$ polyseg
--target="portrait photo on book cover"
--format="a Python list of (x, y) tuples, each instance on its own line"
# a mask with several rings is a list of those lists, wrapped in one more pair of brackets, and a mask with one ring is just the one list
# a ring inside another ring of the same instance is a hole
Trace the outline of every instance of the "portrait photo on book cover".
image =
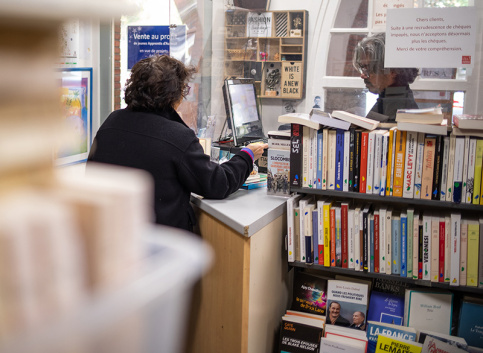
[(338, 326), (351, 327), (356, 329), (365, 330), (366, 305), (356, 303), (346, 302), (335, 300), (328, 300), (327, 305), (328, 311), (326, 323), (336, 325)]

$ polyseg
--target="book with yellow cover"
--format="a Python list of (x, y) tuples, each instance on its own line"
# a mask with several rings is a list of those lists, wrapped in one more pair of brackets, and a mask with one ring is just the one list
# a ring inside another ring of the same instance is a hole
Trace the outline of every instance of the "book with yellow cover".
[(404, 353), (421, 353), (422, 349), (422, 344), (412, 341), (400, 338), (396, 338), (384, 335), (383, 333), (378, 336), (377, 343), (375, 353), (391, 352)]
[(395, 127), (390, 129), (389, 133), (388, 148), (387, 164), (386, 183), (386, 196), (392, 196), (393, 188), (393, 175), (394, 157), (393, 159), (395, 147), (394, 149), (395, 136), (394, 135), (397, 130)]
[(467, 234), (467, 269), (466, 273), (467, 277), (466, 285), (469, 286), (476, 287), (478, 284), (479, 248), (479, 237), (480, 231), (479, 227), (480, 225), (477, 220), (468, 220)]
[(324, 266), (328, 267), (332, 266), (330, 260), (331, 256), (330, 251), (331, 253), (330, 234), (330, 209), (332, 206), (332, 202), (330, 201), (326, 201), (328, 202), (324, 202), (323, 209), (323, 229), (324, 235), (323, 233), (324, 241)]
[(393, 196), (398, 197), (402, 197), (403, 193), (404, 170), (405, 164), (405, 155), (407, 132), (398, 130), (397, 129), (396, 138), (396, 149), (394, 155), (394, 169)]

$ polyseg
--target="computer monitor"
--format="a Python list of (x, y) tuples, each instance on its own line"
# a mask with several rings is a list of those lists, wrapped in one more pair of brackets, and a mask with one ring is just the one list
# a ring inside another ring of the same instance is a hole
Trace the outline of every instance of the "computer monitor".
[(234, 146), (240, 146), (253, 141), (265, 138), (263, 131), (262, 123), (257, 104), (256, 90), (253, 80), (240, 78), (241, 79), (225, 79), (223, 88), (224, 100), (227, 117), (228, 127), (232, 130)]

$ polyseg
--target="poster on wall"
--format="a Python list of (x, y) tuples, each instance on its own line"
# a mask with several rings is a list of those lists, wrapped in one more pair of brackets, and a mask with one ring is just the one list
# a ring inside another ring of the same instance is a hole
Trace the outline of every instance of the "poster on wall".
[(373, 20), (372, 27), (374, 32), (384, 32), (386, 29), (386, 24), (387, 10), (389, 9), (414, 8), (414, 0), (384, 0), (382, 1), (375, 1), (373, 5)]
[(249, 12), (247, 15), (247, 37), (272, 37), (272, 13), (270, 12), (259, 13), (255, 12)]
[(79, 52), (79, 20), (75, 19), (63, 23), (60, 27), (59, 34), (60, 38), (59, 39), (60, 43), (61, 55), (59, 55), (63, 58), (70, 58), (74, 59), (78, 58)]
[(62, 117), (61, 122), (61, 138), (55, 152), (55, 161), (57, 165), (64, 165), (82, 162), (87, 160), (91, 144), (92, 124), (92, 68), (68, 68), (60, 70), (59, 86), (60, 94), (59, 99)]
[(477, 25), (476, 12), (473, 7), (457, 7), (451, 8), (389, 9), (387, 15), (385, 62), (386, 67), (416, 67), (439, 68), (472, 67), (475, 59), (475, 45)]

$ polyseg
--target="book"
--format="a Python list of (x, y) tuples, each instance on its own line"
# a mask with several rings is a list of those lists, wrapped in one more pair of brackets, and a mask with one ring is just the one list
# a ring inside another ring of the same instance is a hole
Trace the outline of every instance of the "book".
[[(439, 220), (439, 251), (438, 274), (438, 282), (444, 283), (445, 267), (446, 245), (446, 224), (445, 217), (440, 217)], [(446, 259), (446, 263), (450, 260)]]
[(389, 136), (389, 131), (387, 131), (383, 134), (382, 139), (382, 148), (381, 169), (380, 184), (379, 195), (381, 196), (385, 196), (386, 194), (387, 179), (388, 167), (388, 158)]
[(422, 353), (430, 353), (434, 352), (443, 353), (464, 353), (468, 350), (459, 348), (456, 346), (449, 343), (443, 341), (435, 337), (431, 336), (426, 336), (422, 349)]
[(367, 167), (368, 155), (369, 131), (361, 131), (361, 148), (360, 153), (359, 186), (359, 193), (366, 193), (367, 179), (366, 181), (367, 175)]
[(447, 184), (446, 201), (452, 202), (453, 198), (453, 183), (454, 167), (455, 151), (456, 137), (454, 134), (450, 134), (450, 144), (448, 160), (448, 169)]
[(298, 202), (303, 196), (299, 194), (292, 195), (287, 201), (287, 242), (288, 262), (295, 262), (295, 226), (294, 222), (295, 222), (294, 208), (298, 206)]
[(305, 259), (307, 263), (313, 263), (314, 259), (313, 254), (314, 256), (313, 241), (313, 212), (316, 206), (312, 203), (308, 203), (306, 207), (303, 210), (301, 209), (304, 224), (305, 252)]
[(315, 264), (319, 264), (319, 256), (318, 237), (319, 239), (318, 232), (318, 221), (319, 223), (318, 210), (317, 205), (314, 205), (314, 210), (312, 210), (312, 253), (313, 263)]
[(405, 212), (401, 212), (400, 217), (400, 240), (401, 238), (400, 245), (400, 275), (403, 277), (407, 277), (407, 244), (408, 240), (407, 219), (407, 213)]
[(366, 205), (362, 211), (362, 241), (361, 245), (362, 253), (362, 260), (361, 267), (366, 273), (369, 269), (369, 261), (370, 261), (369, 257), (370, 249), (369, 251), (370, 243), (370, 231), (369, 216), (371, 212), (371, 205)]
[(374, 272), (375, 270), (374, 253), (374, 215), (375, 214), (371, 213), (368, 216), (368, 221), (369, 225), (368, 230), (368, 250), (367, 248), (368, 254), (367, 256), (368, 260), (368, 272)]
[(391, 245), (392, 239), (392, 209), (388, 208), (386, 212), (386, 224), (385, 224), (386, 242), (385, 254), (386, 262), (386, 274), (391, 274), (391, 266), (392, 258), (391, 260), (392, 250), (392, 243)]
[(341, 120), (349, 122), (354, 125), (358, 126), (367, 130), (372, 130), (376, 129), (379, 125), (378, 121), (363, 117), (358, 115), (343, 111), (339, 110), (334, 110), (331, 115), (335, 118), (341, 119)]
[(294, 257), (295, 261), (301, 261), (300, 240), (300, 208), (298, 204), (297, 202), (297, 204), (294, 208), (294, 232), (293, 230), (294, 236)]
[(408, 340), (400, 338), (396, 338), (382, 334), (378, 335), (377, 344), (375, 353), (392, 352), (405, 353), (421, 353), (422, 348), (422, 344)]
[(450, 216), (450, 261), (449, 261), (451, 265), (450, 270), (450, 285), (455, 286), (459, 286), (460, 256), (460, 243), (461, 221), (461, 214), (452, 212)]
[(390, 129), (389, 133), (388, 148), (387, 167), (386, 190), (386, 196), (392, 196), (393, 188), (394, 166), (394, 158), (396, 147), (396, 133), (397, 129), (395, 127)]
[(280, 352), (297, 353), (316, 352), (319, 347), (319, 343), (322, 336), (323, 328), (305, 324), (296, 321), (295, 316), (291, 316), (285, 315), (282, 319), (280, 335)]
[(404, 319), (404, 324), (409, 327), (413, 327), (417, 330), (428, 330), (445, 334), (450, 334), (453, 311), (453, 293), (446, 291), (434, 291), (415, 289), (406, 289), (404, 309), (405, 310)]
[(332, 201), (325, 201), (323, 205), (323, 234), (324, 239), (323, 243), (324, 247), (324, 267), (331, 267), (331, 231), (330, 210), (332, 207)]
[(453, 117), (453, 124), (457, 127), (461, 129), (483, 130), (483, 115), (461, 114), (455, 114)]
[(414, 177), (417, 141), (418, 132), (407, 132), (406, 141), (404, 172), (403, 188), (403, 192), (402, 196), (406, 198), (414, 198)]
[(324, 204), (327, 202), (323, 199), (319, 200), (318, 199), (317, 202), (317, 237), (318, 263), (318, 264), (323, 265), (324, 265), (324, 227)]
[(401, 221), (400, 216), (392, 214), (391, 223), (391, 274), (400, 275), (401, 265), (401, 247), (400, 249), (401, 243)]
[[(479, 259), (483, 258), (483, 218), (479, 218)], [(483, 287), (483, 261), (479, 261), (478, 274), (478, 286), (479, 288)]]
[(397, 129), (401, 131), (412, 131), (429, 134), (446, 136), (448, 132), (448, 127), (446, 118), (444, 119), (441, 124), (436, 125), (424, 124), (420, 124), (412, 122), (397, 122)]
[(335, 162), (335, 190), (343, 191), (343, 184), (344, 182), (343, 177), (344, 173), (343, 169), (344, 165), (344, 131), (339, 129), (336, 132), (336, 148), (335, 153), (336, 151)]
[(290, 153), (290, 187), (302, 187), (302, 181), (301, 177), (302, 173), (302, 157), (303, 149), (302, 151), (303, 135), (303, 130), (301, 124), (292, 124), (291, 127)]
[(430, 282), (439, 282), (440, 256), (439, 258), (440, 238), (440, 217), (436, 212), (431, 218), (431, 238), (430, 240), (431, 244), (430, 263), (431, 261), (430, 270)]
[(309, 153), (311, 146), (311, 131), (313, 130), (306, 126), (302, 126), (303, 135), (302, 136), (302, 174), (301, 172), (302, 180), (302, 187), (309, 187), (310, 182), (309, 181)]
[(479, 233), (480, 235), (479, 222), (476, 220), (467, 220), (467, 230), (468, 234), (467, 239), (467, 277), (466, 282), (467, 286), (476, 287), (478, 284), (478, 270), (479, 262), (483, 261), (483, 260), (479, 260), (479, 248), (480, 244)]
[(468, 162), (467, 177), (466, 194), (465, 203), (471, 204), (472, 203), (474, 188), (475, 165), (476, 161), (476, 152), (477, 140), (473, 138), (470, 139), (469, 148)]
[(366, 318), (368, 299), (368, 285), (363, 283), (359, 283), (340, 280), (328, 280), (327, 293), (327, 303), (328, 311), (326, 325), (334, 325), (350, 327), (354, 312), (361, 312)]
[(339, 337), (335, 336), (331, 336), (327, 337), (322, 337), (320, 344), (320, 351), (317, 353), (335, 353), (339, 352), (350, 353), (366, 353), (365, 349), (350, 341), (346, 342), (347, 341), (342, 341)]
[(370, 296), (369, 304), (368, 308), (367, 321), (372, 321), (385, 323), (402, 326), (404, 317), (404, 298), (398, 295), (380, 292), (372, 290)]
[(483, 334), (481, 322), (481, 318), (483, 314), (483, 302), (481, 302), (481, 298), (477, 299), (473, 299), (470, 297), (464, 296), (461, 306), (457, 330), (458, 336), (465, 339), (468, 345), (483, 348)]
[(441, 175), (442, 172), (441, 167), (441, 160), (443, 156), (444, 140), (442, 136), (436, 136), (435, 153), (434, 162), (433, 177), (433, 181), (431, 199), (434, 200), (440, 200)]
[(455, 347), (466, 350), (469, 347), (465, 339), (461, 337), (455, 336), (450, 335), (426, 330), (419, 330), (417, 342), (424, 344), (427, 338), (435, 338), (442, 342), (447, 343)]
[(355, 242), (356, 232), (358, 228), (355, 223), (356, 223), (355, 214), (355, 210), (349, 207), (348, 212), (348, 248), (348, 268), (353, 269), (355, 268)]
[(307, 255), (306, 250), (306, 229), (305, 231), (306, 225), (306, 218), (304, 217), (305, 209), (314, 197), (311, 195), (306, 195), (301, 199), (299, 201), (299, 250), (300, 262), (307, 262), (306, 255)]
[(285, 196), (289, 196), (290, 192), (289, 188), (290, 168), (290, 150), (286, 150), (269, 148), (267, 154), (267, 195)]
[(471, 129), (462, 129), (455, 126), (453, 126), (452, 130), (452, 134), (454, 134), (456, 136), (468, 136), (472, 137), (483, 138), (483, 131), (479, 130)]
[(417, 143), (416, 150), (416, 157), (414, 175), (414, 199), (421, 199), (421, 185), (422, 179), (423, 163), (424, 155), (425, 137), (425, 133), (418, 133)]
[(450, 283), (451, 261), (451, 219), (449, 215), (445, 215), (444, 220), (445, 218), (445, 245), (444, 256), (446, 260), (444, 266), (444, 282), (446, 283)]
[(341, 205), (341, 267), (345, 268), (349, 268), (349, 262), (348, 247), (349, 239), (348, 222), (349, 204), (346, 202), (342, 202)]
[(413, 263), (412, 274), (412, 278), (414, 279), (418, 279), (418, 270), (419, 248), (419, 222), (420, 224), (419, 212), (415, 212), (413, 218), (413, 235), (412, 240), (413, 244), (412, 248), (413, 254), (412, 265)]
[(475, 161), (474, 174), (474, 180), (473, 193), (472, 204), (480, 204), (481, 181), (481, 175), (483, 168), (482, 166), (483, 162), (483, 139), (478, 139), (476, 145)]
[(466, 219), (461, 220), (460, 233), (460, 255), (459, 278), (459, 286), (466, 286), (467, 268), (467, 262), (468, 240), (468, 224)]
[(337, 267), (341, 267), (342, 265), (342, 230), (341, 207), (341, 203), (337, 202), (334, 207), (335, 213), (335, 266)]
[(414, 209), (412, 208), (408, 208), (407, 211), (407, 241), (406, 239), (407, 249), (406, 261), (407, 265), (407, 276), (408, 278), (412, 278), (413, 263), (413, 233), (414, 229), (413, 225), (414, 221)]
[(422, 175), (421, 184), (421, 199), (426, 199), (430, 200), (432, 195), (433, 175), (435, 154), (435, 150), (436, 138), (429, 136), (425, 138), (423, 157)]
[(372, 321), (368, 321), (367, 328), (367, 332), (368, 344), (367, 353), (373, 353), (376, 351), (377, 341), (379, 335), (383, 335), (395, 338), (408, 340), (414, 342), (416, 341), (417, 331), (413, 328)]
[(311, 120), (318, 123), (323, 126), (337, 129), (348, 130), (351, 124), (349, 122), (338, 119), (333, 118), (330, 113), (325, 112), (318, 108), (312, 108), (311, 112), (310, 112), (309, 116)]
[(449, 155), (450, 139), (447, 135), (443, 139), (443, 154), (441, 164), (441, 177), (440, 194), (440, 198), (438, 198), (442, 201), (446, 200), (447, 185), (448, 175), (448, 168), (449, 160), (448, 162)]
[(361, 221), (362, 215), (360, 206), (356, 206), (354, 210), (354, 267), (356, 271), (360, 271), (361, 269), (361, 236), (360, 238), (361, 231), (361, 227), (362, 223)]
[(398, 109), (396, 113), (396, 122), (411, 122), (419, 124), (441, 124), (444, 118), (441, 107), (433, 107), (435, 108), (415, 109)]
[(375, 151), (376, 135), (376, 131), (374, 130), (369, 132), (368, 137), (367, 157), (366, 180), (366, 194), (372, 194), (373, 192), (374, 185), (375, 163), (374, 165), (375, 159)]
[(267, 135), (268, 137), (268, 149), (290, 150), (290, 141), (291, 135), (290, 131), (286, 130), (278, 130), (274, 131), (268, 131)]
[(336, 130), (328, 130), (328, 154), (327, 161), (328, 159), (327, 176), (327, 190), (335, 190), (335, 184), (336, 162)]
[(373, 229), (373, 235), (374, 241), (373, 239), (374, 247), (373, 245), (374, 253), (372, 254), (374, 265), (374, 272), (379, 274), (380, 270), (380, 217), (380, 213), (379, 209), (375, 209), (373, 213), (373, 220), (374, 224)]
[(420, 279), (426, 280), (430, 280), (431, 270), (431, 260), (430, 256), (432, 248), (431, 237), (431, 233), (432, 215), (428, 212), (423, 213), (422, 222), (423, 229), (422, 234), (422, 250), (421, 248), (422, 256), (422, 278)]
[(468, 178), (468, 169), (469, 167), (468, 162), (469, 164), (470, 137), (467, 136), (466, 138), (465, 136), (464, 147), (463, 167), (462, 186), (461, 199), (461, 203), (466, 203), (467, 184)]
[(306, 272), (299, 271), (294, 274), (293, 291), (293, 298), (291, 308), (293, 310), (322, 316), (326, 315), (327, 310), (327, 278), (311, 274)]
[(386, 260), (385, 256), (386, 240), (386, 219), (387, 209), (385, 206), (381, 206), (379, 210), (379, 272), (382, 273), (386, 273)]
[(356, 153), (355, 149), (356, 147), (356, 133), (355, 128), (350, 128), (349, 131), (349, 157), (348, 178), (348, 191), (355, 191), (354, 188), (355, 178), (354, 180), (355, 175)]
[(329, 216), (330, 224), (330, 266), (335, 268), (336, 264), (336, 207), (337, 207), (335, 203), (331, 204), (330, 211), (330, 218)]
[(323, 130), (318, 130), (317, 133), (317, 143), (316, 164), (316, 175), (315, 188), (320, 189), (322, 189), (323, 169), (323, 145), (324, 147), (323, 138)]
[(316, 121), (312, 120), (310, 114), (304, 113), (288, 113), (286, 114), (280, 115), (278, 118), (278, 122), (284, 124), (290, 123), (291, 124), (297, 124), (309, 127), (309, 128), (317, 130), (320, 129), (320, 124)]
[(329, 150), (328, 146), (329, 142), (328, 130), (327, 129), (323, 129), (323, 135), (322, 140), (323, 144), (322, 151), (323, 154), (322, 159), (322, 190), (326, 190), (327, 188), (328, 162), (328, 156)]
[(354, 144), (354, 174), (353, 189), (350, 191), (359, 192), (360, 184), (360, 168), (361, 148), (362, 130), (357, 129), (354, 132), (355, 139)]
[(344, 150), (343, 159), (343, 191), (349, 191), (349, 173), (350, 145), (350, 132), (348, 131), (344, 131), (344, 143), (343, 152)]
[(406, 296), (405, 295), (405, 290), (412, 287), (409, 283), (400, 280), (388, 278), (374, 278), (373, 281), (372, 289), (379, 292), (391, 294), (402, 297)]
[(396, 148), (394, 156), (394, 169), (393, 192), (391, 196), (402, 197), (403, 191), (404, 174), (405, 158), (406, 140), (407, 132), (398, 129), (396, 135)]
[(324, 334), (324, 338), (322, 340), (326, 339), (340, 343), (346, 344), (356, 348), (362, 351), (362, 352), (366, 352), (368, 344), (368, 340), (366, 334), (364, 330), (359, 330), (351, 328), (344, 327), (332, 325), (326, 325)]
[(453, 202), (457, 203), (461, 203), (462, 195), (463, 168), (464, 145), (464, 138), (458, 137), (457, 136), (455, 144), (455, 159), (454, 163), (453, 184)]

